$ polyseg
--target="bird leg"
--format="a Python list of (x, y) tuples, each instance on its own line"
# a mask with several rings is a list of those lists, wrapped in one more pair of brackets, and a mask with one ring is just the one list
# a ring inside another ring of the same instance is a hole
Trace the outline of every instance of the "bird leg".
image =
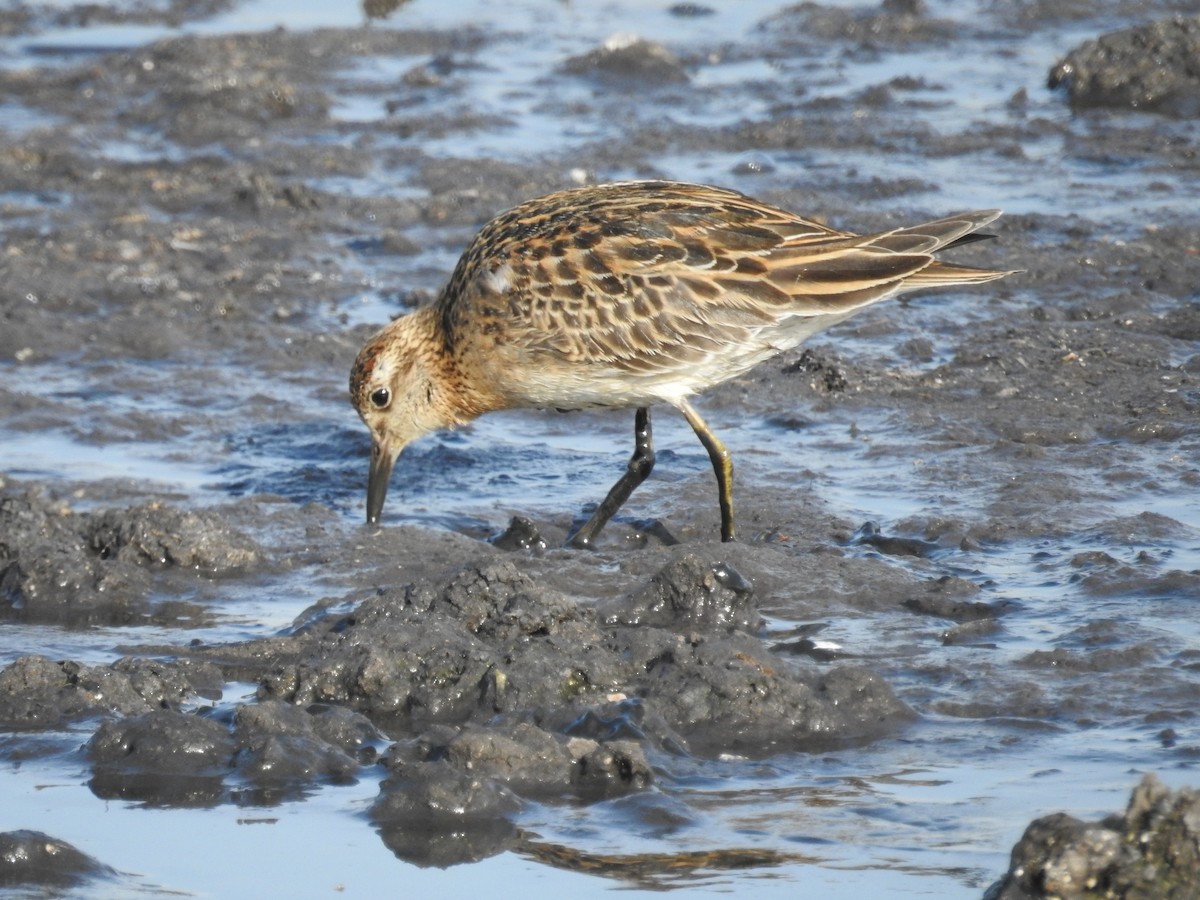
[(687, 401), (680, 399), (676, 405), (684, 415), (710, 456), (717, 481), (721, 520), (721, 538), (723, 542), (735, 541), (732, 499), (732, 484), (733, 466), (731, 456), (726, 446), (709, 428), (702, 418)]
[(635, 435), (635, 450), (628, 463), (626, 471), (611, 489), (586, 523), (567, 540), (568, 545), (578, 549), (591, 549), (595, 538), (609, 520), (627, 500), (631, 494), (649, 475), (655, 463), (649, 408), (642, 407), (636, 410), (634, 431)]

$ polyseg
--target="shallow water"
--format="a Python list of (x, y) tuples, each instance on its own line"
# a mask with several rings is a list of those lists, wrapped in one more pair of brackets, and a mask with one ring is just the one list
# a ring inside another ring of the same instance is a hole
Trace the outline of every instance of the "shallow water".
[[(980, 601), (1013, 601), (1017, 610), (974, 646), (943, 646), (944, 620), (835, 606), (820, 637), (879, 672), (921, 716), (899, 734), (858, 749), (757, 760), (671, 761), (656, 792), (587, 806), (530, 804), (518, 823), (540, 841), (612, 858), (749, 846), (781, 854), (773, 867), (644, 875), (631, 865), (589, 875), (516, 852), (442, 871), (401, 863), (381, 843), (365, 813), (378, 788), (373, 777), (270, 808), (152, 809), (95, 798), (80, 746), (91, 731), (36, 736), (61, 753), (9, 753), (0, 767), (0, 828), (37, 828), (65, 840), (125, 874), (121, 882), (89, 884), (79, 896), (179, 893), (241, 897), (262, 883), (287, 896), (375, 895), (383, 884), (438, 896), (526, 896), (532, 889), (581, 897), (667, 888), (690, 895), (976, 897), (1006, 869), (1010, 848), (1033, 817), (1064, 809), (1085, 820), (1121, 809), (1138, 773), (1154, 770), (1168, 785), (1196, 784), (1197, 598), (1162, 573), (1200, 571), (1195, 422), (1182, 422), (1176, 441), (1096, 433), (1039, 447), (1039, 472), (1056, 480), (1040, 509), (1024, 463), (995, 461), (996, 434), (955, 437), (953, 410), (889, 409), (886, 402), (826, 402), (797, 391), (794, 428), (742, 410), (723, 394), (708, 417), (738, 460), (739, 483), (813, 497), (852, 529), (874, 520), (885, 533), (918, 534), (932, 521), (1023, 523), (1003, 540), (964, 550), (949, 542), (929, 558), (886, 556), (847, 541), (842, 550), (930, 577), (954, 573), (981, 585)], [(1091, 249), (1143, 238), (1146, 223), (1194, 221), (1196, 172), (1155, 154), (1098, 156), (1094, 141), (1107, 129), (1146, 130), (1162, 143), (1196, 143), (1200, 123), (1114, 113), (1077, 116), (1043, 86), (1048, 66), (1079, 41), (1133, 21), (1103, 12), (1075, 22), (1040, 21), (1028, 30), (999, 21), (994, 5), (929, 2), (930, 13), (968, 31), (952, 45), (846, 47), (842, 42), (794, 56), (767, 42), (757, 24), (783, 6), (766, 0), (713, 3), (713, 16), (673, 17), (666, 2), (451, 4), (414, 0), (376, 28), (465, 30), (491, 39), (450, 69), (455, 88), (427, 98), (424, 115), (478, 115), (480, 125), (409, 135), (385, 127), (396, 81), (428, 56), (364, 56), (335, 75), (328, 131), (293, 140), (374, 147), (373, 166), (308, 179), (315, 188), (346, 197), (427, 197), (430, 160), (545, 161), (568, 178), (668, 177), (714, 182), (761, 195), (802, 185), (815, 206), (850, 227), (897, 212), (1003, 206), (1010, 215), (1080, 216), (1103, 232)], [(70, 366), (58, 359), (0, 363), (6, 390), (53, 405), (12, 415), (0, 431), (0, 471), (7, 477), (71, 485), (78, 508), (154, 496), (196, 506), (270, 494), (270, 503), (327, 505), (348, 546), (359, 539), (367, 440), (344, 401), (344, 372), (252, 371), (236, 356), (165, 363), (117, 359)], [(631, 423), (628, 412), (503, 413), (408, 450), (388, 507), (407, 522), (487, 537), (516, 513), (549, 520), (596, 500), (625, 463)], [(280, 631), (324, 594), (339, 595), (336, 572), (304, 560), (260, 583), (200, 587), (207, 618), (189, 625), (70, 628), (0, 624), (0, 665), (26, 653), (104, 663), (142, 644), (240, 641)], [(960, 333), (978, 323), (1054, 302), (1063, 285), (1027, 279), (995, 302), (968, 295), (875, 311), (811, 342), (842, 359), (882, 360), (901, 377), (954, 365)], [(347, 248), (372, 229), (364, 220), (327, 239), (343, 288), (307, 305), (303, 327), (333, 335), (395, 315), (397, 285), (436, 291), (471, 231), (456, 224), (414, 223), (414, 254), (377, 256)], [(71, 66), (174, 35), (358, 26), (354, 8), (264, 0), (176, 28), (130, 24), (42, 30), (0, 41), (0, 64), (11, 69)], [(610, 92), (555, 72), (563, 60), (595, 48), (614, 32), (635, 32), (673, 47), (694, 70), (689, 90)], [(669, 518), (685, 505), (710, 502), (708, 460), (679, 415), (657, 416), (658, 469), (624, 512), (633, 519)], [(801, 105), (819, 97), (879, 129), (879, 144), (820, 139), (801, 147), (725, 148), (719, 129), (818, 113)], [(151, 129), (78, 125), (72, 136), (108, 163), (180, 162), (203, 154)], [(905, 129), (966, 139), (1017, 119), (1033, 124), (971, 153), (929, 154), (927, 140), (902, 141)], [(68, 207), (71, 198), (40, 191), (0, 194), (8, 229)], [(0, 128), (13, 142), (57, 123), (55, 113), (14, 102), (0, 105)], [(777, 633), (810, 620), (800, 586), (785, 586), (765, 604)], [(904, 75), (923, 83), (893, 92), (916, 103), (873, 106), (862, 93)], [(661, 147), (643, 138), (627, 158), (596, 151), (663, 122)], [(1135, 573), (1097, 578), (1080, 555), (1099, 550)], [(1016, 715), (978, 713), (999, 694), (1029, 694)], [(896, 360), (897, 345), (927, 335), (934, 346), (927, 360)], [(1143, 528), (1145, 513), (1169, 517), (1176, 525)], [(1174, 367), (1200, 352), (1176, 341)], [(1181, 735), (1163, 739), (1164, 720)], [(286, 418), (272, 407), (286, 395)]]

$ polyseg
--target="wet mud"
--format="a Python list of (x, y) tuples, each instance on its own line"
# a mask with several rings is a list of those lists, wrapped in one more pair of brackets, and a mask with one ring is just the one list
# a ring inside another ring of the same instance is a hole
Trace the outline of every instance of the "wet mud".
[(68, 844), (43, 833), (30, 830), (19, 830), (0, 833), (0, 887), (17, 889), (29, 886), (36, 886), (50, 890), (68, 889), (83, 884), (109, 881), (117, 882), (116, 872)]
[[(905, 772), (1008, 753), (1036, 759), (1040, 740), (1125, 729), (1141, 743), (1113, 766), (1123, 773), (1169, 769), (1194, 782), (1200, 582), (1200, 314), (1197, 209), (1172, 199), (1200, 178), (1193, 104), (1195, 23), (1165, 4), (1134, 31), (1122, 4), (988, 6), (968, 22), (941, 3), (769, 7), (736, 37), (670, 38), (725, 13), (686, 3), (668, 9), (654, 38), (603, 35), (540, 66), (530, 32), (470, 24), (406, 26), (407, 3), (373, 24), (177, 36), (119, 49), (58, 46), (57, 29), (205, 21), (236, 4), (59, 10), (19, 5), (0, 13), (0, 33), (28, 42), (30, 60), (1, 68), (0, 173), (0, 628), (10, 632), (0, 673), (0, 752), (6, 762), (71, 760), (95, 798), (166, 810), (270, 809), (352, 785), (379, 784), (365, 816), (390, 854), (427, 868), (488, 859), (508, 850), (536, 863), (659, 889), (688, 874), (821, 865), (792, 838), (745, 829), (706, 839), (695, 791), (769, 767), (796, 773), (833, 758)], [(432, 297), (475, 230), (492, 215), (534, 195), (582, 182), (662, 175), (724, 184), (848, 228), (877, 230), (979, 202), (937, 182), (948, 165), (1011, 191), (1011, 210), (954, 261), (1021, 273), (980, 289), (884, 304), (701, 398), (703, 413), (734, 450), (739, 544), (720, 544), (712, 470), (686, 427), (660, 434), (658, 467), (588, 553), (558, 549), (625, 465), (633, 414), (520, 414), (418, 444), (400, 459), (383, 527), (361, 525), (369, 440), (345, 399), (348, 369), (363, 341), (388, 318)], [(936, 869), (957, 888), (993, 898), (1195, 895), (1194, 796), (1145, 781), (1118, 822), (1014, 812), (1012, 871), (972, 863)], [(1089, 35), (1007, 83), (979, 121), (945, 122), (957, 88), (945, 75), (904, 67), (857, 87), (839, 88), (829, 72), (877, 71), (880, 59), (1018, 45), (1024, 33)], [(0, 834), (0, 885), (105, 890), (138, 882), (56, 838), (26, 828)], [(612, 831), (662, 839), (652, 851), (571, 836), (570, 809), (603, 809)], [(499, 100), (482, 87), (514, 48), (530, 52), (535, 75)], [(574, 140), (514, 146), (524, 116), (557, 122)], [(1044, 162), (1047, 141), (1071, 165), (1069, 178)], [(63, 633), (86, 654), (57, 654)]]
[(1062, 813), (1033, 821), (1014, 850), (1009, 874), (986, 893), (985, 900), (1018, 900), (1025, 897), (1056, 896), (1176, 898), (1194, 897), (1200, 874), (1200, 857), (1197, 853), (1197, 827), (1200, 798), (1193, 789), (1169, 790), (1152, 776), (1146, 776), (1133, 791), (1124, 814), (1110, 816), (1100, 822), (1087, 823)]

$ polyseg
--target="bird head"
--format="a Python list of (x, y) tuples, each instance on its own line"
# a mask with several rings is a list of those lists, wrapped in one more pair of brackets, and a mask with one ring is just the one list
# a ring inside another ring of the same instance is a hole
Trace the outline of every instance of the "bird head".
[(430, 361), (438, 348), (420, 334), (418, 312), (397, 319), (370, 340), (359, 353), (350, 375), (350, 399), (359, 415), (370, 430), (372, 441), (367, 493), (367, 523), (376, 524), (381, 515), (392, 470), (401, 451), (416, 438), (453, 422), (440, 413), (435, 402), (436, 388)]

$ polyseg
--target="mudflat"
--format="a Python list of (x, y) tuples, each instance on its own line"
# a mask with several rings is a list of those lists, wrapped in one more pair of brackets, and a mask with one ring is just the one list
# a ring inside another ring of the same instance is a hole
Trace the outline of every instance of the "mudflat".
[[(1186, 59), (1196, 22), (1158, 4), (980, 6), (888, 2), (878, 7), (687, 4), (606, 14), (551, 2), (448, 19), (414, 0), (381, 19), (309, 22), (301, 12), (261, 32), (238, 4), (10, 8), (0, 14), (6, 57), (0, 70), (0, 738), (7, 819), (0, 883), (89, 893), (166, 888), (227, 894), (238, 872), (189, 869), (203, 837), (152, 850), (104, 825), (102, 809), (132, 829), (168, 810), (185, 835), (231, 811), (264, 828), (235, 831), (257, 878), (370, 893), (379, 857), (405, 876), (465, 862), (421, 884), (448, 891), (554, 870), (575, 893), (624, 886), (789, 890), (835, 883), (847, 892), (1006, 897), (1096, 883), (1133, 897), (1129, 871), (1160, 873), (1195, 894), (1194, 872), (1170, 844), (1193, 821), (1200, 567), (1200, 336), (1195, 89)], [(885, 301), (694, 401), (733, 452), (739, 542), (721, 544), (711, 463), (682, 418), (664, 408), (655, 418), (657, 466), (587, 552), (559, 549), (626, 463), (631, 438), (628, 412), (509, 412), (413, 444), (399, 461), (380, 526), (362, 525), (370, 439), (347, 400), (348, 371), (365, 339), (388, 320), (433, 299), (477, 229), (495, 214), (550, 190), (628, 178), (671, 178), (722, 185), (847, 231), (876, 232), (973, 208), (1005, 207), (986, 240), (949, 251), (954, 263), (1022, 272), (994, 283)], [(284, 867), (278, 845), (293, 810), (314, 818)], [(1120, 836), (1161, 828), (1160, 857), (1132, 852)], [(58, 809), (37, 800), (46, 781), (62, 784)], [(334, 835), (356, 835), (369, 850), (343, 851)]]

